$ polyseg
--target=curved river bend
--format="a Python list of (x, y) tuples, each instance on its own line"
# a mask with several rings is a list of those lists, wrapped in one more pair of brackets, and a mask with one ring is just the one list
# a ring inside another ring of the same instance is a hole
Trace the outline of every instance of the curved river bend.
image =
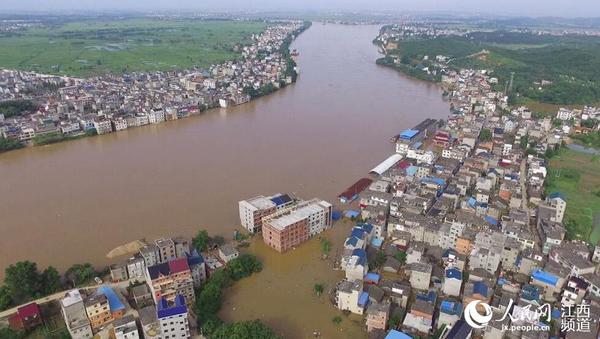
[(370, 43), (379, 30), (374, 26), (348, 26), (315, 24), (294, 42), (293, 48), (298, 49), (301, 74), (297, 83), (272, 95), (241, 106), (209, 112), (202, 116), (59, 144), (25, 149), (0, 155), (0, 276), (6, 266), (19, 260), (34, 260), (42, 267), (51, 264), (63, 269), (74, 263), (87, 262), (107, 264), (105, 254), (114, 247), (135, 239), (174, 235), (192, 235), (202, 227), (210, 233), (229, 236), (238, 223), (237, 200), (260, 194), (290, 192), (306, 198), (319, 197), (330, 200), (392, 152), (389, 140), (393, 134), (418, 122), (426, 117), (445, 118), (449, 109), (436, 86), (408, 78), (392, 70), (375, 65), (378, 49)]

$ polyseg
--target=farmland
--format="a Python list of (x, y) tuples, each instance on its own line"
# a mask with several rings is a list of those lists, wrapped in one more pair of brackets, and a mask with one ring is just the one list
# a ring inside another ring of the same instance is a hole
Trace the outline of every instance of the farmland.
[(567, 198), (567, 208), (563, 222), (566, 227), (569, 238), (577, 238), (589, 241), (594, 244), (600, 240), (600, 178), (598, 174), (600, 170), (600, 160), (598, 156), (590, 155), (563, 148), (558, 155), (550, 160), (546, 192), (561, 192)]
[(0, 34), (0, 67), (4, 68), (36, 71), (41, 73), (77, 76), (91, 76), (111, 73), (115, 74), (136, 71), (151, 71), (197, 67), (204, 67), (238, 57), (235, 46), (248, 43), (251, 35), (263, 31), (268, 25), (262, 22), (217, 20), (213, 21), (187, 20), (164, 20), (141, 18), (106, 21), (90, 21), (72, 22), (40, 28), (33, 28), (23, 31)]

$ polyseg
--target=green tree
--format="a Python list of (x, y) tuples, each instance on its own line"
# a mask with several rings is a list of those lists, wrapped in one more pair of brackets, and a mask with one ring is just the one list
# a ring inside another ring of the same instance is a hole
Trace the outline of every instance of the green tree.
[(97, 273), (91, 264), (87, 263), (82, 264), (76, 264), (70, 267), (65, 273), (66, 279), (72, 282), (74, 286), (81, 286), (90, 283), (95, 277)]
[(212, 238), (211, 239), (211, 243), (214, 245), (219, 246), (223, 246), (225, 243), (225, 238), (221, 236), (216, 236)]
[(342, 321), (342, 318), (339, 316), (335, 316), (332, 318), (332, 322), (336, 325), (340, 325)]
[(201, 252), (206, 251), (209, 245), (210, 239), (210, 238), (207, 231), (205, 230), (200, 230), (197, 234), (192, 240), (192, 244), (197, 250)]
[(237, 281), (254, 273), (260, 272), (262, 269), (262, 265), (260, 261), (255, 256), (247, 254), (243, 254), (234, 259), (230, 261), (226, 269), (232, 279)]
[(13, 300), (17, 304), (19, 304), (40, 296), (41, 286), (41, 277), (37, 268), (37, 264), (29, 261), (22, 261), (7, 267), (5, 271), (5, 284), (8, 289)]
[(42, 293), (45, 295), (49, 295), (59, 291), (62, 286), (61, 281), (61, 277), (58, 271), (54, 267), (50, 266), (42, 272)]
[(0, 286), (0, 311), (5, 310), (11, 307), (13, 304), (12, 298), (9, 290), (7, 286)]
[(324, 285), (320, 283), (319, 284), (315, 284), (313, 288), (314, 291), (317, 296), (321, 296), (324, 291)]
[(396, 259), (402, 264), (404, 264), (406, 261), (407, 256), (406, 252), (400, 251), (395, 254), (395, 259)]
[(488, 129), (482, 129), (479, 136), (479, 140), (482, 142), (486, 142), (491, 140), (492, 138), (492, 132)]
[(24, 332), (16, 331), (10, 328), (6, 327), (0, 327), (0, 339), (18, 339), (25, 338), (25, 334)]
[(24, 147), (23, 143), (17, 140), (2, 138), (4, 137), (0, 136), (0, 153)]
[(208, 282), (205, 286), (200, 293), (196, 298), (196, 313), (201, 321), (205, 319), (210, 319), (218, 313), (222, 306), (223, 299), (222, 292), (222, 287), (217, 284), (219, 283), (212, 282)]
[(248, 338), (257, 339), (276, 339), (280, 338), (268, 327), (258, 320), (254, 320), (252, 321), (245, 321), (224, 325), (218, 328), (210, 337), (212, 339), (244, 339)]
[(322, 238), (320, 242), (321, 246), (322, 255), (327, 256), (331, 250), (331, 243), (328, 239), (324, 238)]

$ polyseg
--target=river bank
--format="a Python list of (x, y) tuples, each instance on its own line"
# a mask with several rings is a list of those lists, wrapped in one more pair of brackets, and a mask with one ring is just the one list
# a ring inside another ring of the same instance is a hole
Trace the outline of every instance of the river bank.
[[(2, 102), (10, 115), (0, 115), (2, 134), (0, 138), (0, 153), (28, 146), (39, 146), (74, 140), (85, 137), (111, 133), (151, 124), (156, 124), (202, 114), (209, 109), (241, 105), (255, 99), (272, 93), (296, 82), (298, 74), (294, 57), (289, 49), (291, 42), (311, 26), (311, 22), (288, 22), (277, 24), (273, 23), (259, 35), (252, 35), (253, 43), (247, 46), (237, 46), (241, 61), (235, 59), (201, 70), (197, 69), (181, 70), (136, 74), (108, 75), (96, 78), (80, 79), (0, 69), (0, 79), (11, 78), (16, 83), (29, 86), (33, 83), (44, 89), (29, 89), (37, 96), (35, 100), (27, 96), (22, 96), (17, 89), (13, 94), (8, 87), (7, 93), (0, 98), (20, 98), (16, 100), (6, 100)], [(152, 101), (140, 95), (140, 91), (151, 93)], [(276, 74), (272, 74), (272, 68), (277, 69)], [(28, 107), (25, 111), (17, 107)]]
[(75, 262), (90, 262), (98, 266), (109, 264), (106, 251), (129, 241), (143, 238), (152, 239), (173, 234), (191, 236), (200, 229), (229, 238), (239, 222), (235, 209), (238, 201), (261, 192), (287, 192), (304, 197), (318, 197), (331, 201), (346, 187), (365, 174), (365, 164), (375, 165), (391, 153), (389, 137), (421, 121), (424, 114), (443, 119), (449, 111), (439, 88), (376, 65), (377, 51), (370, 42), (378, 30), (377, 26), (349, 26), (315, 24), (294, 41), (291, 48), (301, 51), (297, 61), (303, 71), (296, 84), (241, 106), (216, 109), (193, 119), (182, 119), (70, 142), (22, 149), (0, 156), (0, 175), (4, 184), (0, 186), (1, 205), (0, 270), (14, 262), (30, 259), (42, 267), (53, 265), (62, 271)]

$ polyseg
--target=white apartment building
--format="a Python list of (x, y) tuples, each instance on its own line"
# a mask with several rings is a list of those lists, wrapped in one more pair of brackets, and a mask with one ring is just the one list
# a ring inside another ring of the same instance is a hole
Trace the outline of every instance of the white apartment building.
[(66, 293), (65, 297), (61, 301), (61, 312), (70, 335), (74, 339), (92, 338), (93, 334), (89, 319), (88, 319), (82, 297), (79, 290), (73, 290)]
[(157, 317), (161, 330), (161, 338), (166, 339), (180, 339), (191, 338), (191, 337), (188, 319), (188, 312), (184, 297), (181, 295), (177, 295), (175, 299), (175, 304), (170, 307), (166, 299), (161, 299), (157, 304)]

